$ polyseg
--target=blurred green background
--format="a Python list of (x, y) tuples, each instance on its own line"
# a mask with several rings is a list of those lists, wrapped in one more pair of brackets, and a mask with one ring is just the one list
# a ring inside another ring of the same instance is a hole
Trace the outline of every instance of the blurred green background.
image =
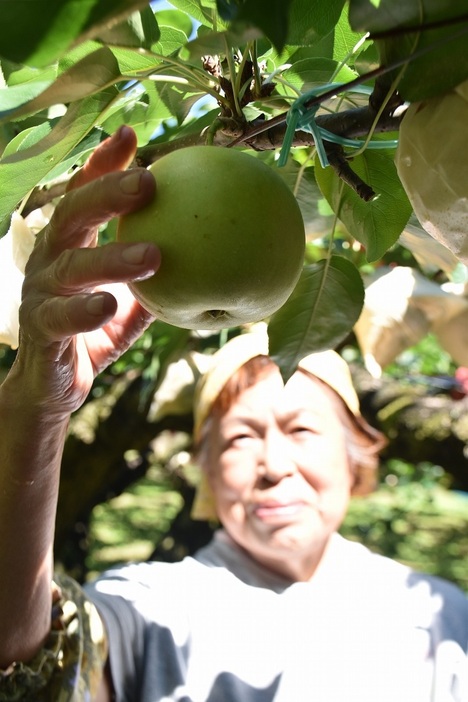
[[(377, 552), (396, 559), (417, 569), (444, 577), (456, 583), (468, 593), (468, 496), (450, 491), (442, 485), (444, 473), (429, 464), (411, 466), (402, 462), (392, 461), (382, 469), (386, 474), (379, 489), (366, 498), (353, 498), (341, 532), (346, 537), (364, 544)], [(171, 521), (180, 509), (182, 497), (160, 481), (164, 479), (163, 472), (153, 466), (146, 476), (121, 495), (95, 508), (90, 526), (87, 563), (90, 578), (102, 570), (119, 562), (146, 559), (150, 557), (156, 545), (164, 541)]]

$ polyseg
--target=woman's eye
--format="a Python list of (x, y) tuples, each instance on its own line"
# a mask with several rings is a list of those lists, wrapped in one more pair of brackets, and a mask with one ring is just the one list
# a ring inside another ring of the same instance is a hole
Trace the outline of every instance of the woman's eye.
[(253, 438), (251, 434), (240, 432), (238, 433), (226, 438), (225, 443), (226, 448), (240, 448), (245, 447)]
[(239, 433), (239, 434), (233, 437), (232, 442), (233, 443), (237, 445), (242, 445), (249, 441), (253, 439), (252, 435), (245, 433)]
[(312, 426), (299, 425), (292, 428), (291, 433), (296, 436), (301, 437), (305, 437), (317, 434), (317, 432)]

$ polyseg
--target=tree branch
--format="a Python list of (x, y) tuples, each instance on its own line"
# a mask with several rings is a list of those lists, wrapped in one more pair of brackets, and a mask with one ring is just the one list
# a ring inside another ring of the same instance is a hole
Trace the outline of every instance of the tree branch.
[[(341, 112), (321, 114), (316, 117), (316, 124), (337, 135), (349, 138), (358, 138), (367, 136), (374, 123), (376, 112), (371, 105), (345, 110)], [(262, 151), (278, 149), (282, 146), (286, 129), (285, 118), (282, 122), (274, 118), (270, 120), (257, 120), (247, 125), (242, 141), (255, 151)], [(133, 166), (146, 167), (163, 156), (177, 149), (206, 143), (205, 133), (195, 133), (167, 142), (147, 145), (138, 149)], [(34, 188), (23, 209), (24, 217), (30, 212), (43, 206), (64, 194), (66, 187), (65, 181), (48, 188)], [(397, 115), (392, 112), (384, 112), (373, 130), (376, 134), (398, 131), (404, 110)], [(294, 135), (293, 147), (314, 146), (312, 133), (298, 130)], [(225, 147), (232, 145), (232, 131), (219, 129), (214, 136), (213, 145)], [(342, 172), (349, 174), (350, 168), (341, 163)], [(348, 184), (356, 183), (358, 176)]]
[(354, 190), (360, 198), (367, 202), (371, 201), (375, 196), (375, 191), (367, 184), (352, 170), (346, 157), (343, 149), (340, 145), (327, 143), (326, 147), (326, 151), (330, 166), (335, 171), (339, 178)]

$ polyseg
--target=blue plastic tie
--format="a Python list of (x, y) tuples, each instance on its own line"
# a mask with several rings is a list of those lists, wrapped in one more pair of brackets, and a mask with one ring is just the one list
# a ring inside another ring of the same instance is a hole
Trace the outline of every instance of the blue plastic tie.
[(359, 149), (365, 145), (371, 149), (381, 149), (396, 148), (398, 140), (371, 140), (366, 144), (365, 140), (351, 139), (337, 135), (317, 125), (315, 117), (320, 106), (320, 102), (308, 108), (304, 106), (310, 99), (327, 93), (332, 89), (336, 88), (336, 94), (344, 92), (350, 92), (369, 95), (373, 90), (367, 86), (357, 86), (347, 91), (346, 84), (330, 83), (313, 89), (305, 93), (295, 100), (287, 114), (286, 122), (287, 126), (277, 166), (281, 167), (286, 164), (293, 141), (295, 132), (299, 129), (312, 134), (320, 163), (323, 168), (329, 165), (325, 147), (323, 142), (327, 141), (351, 148)]

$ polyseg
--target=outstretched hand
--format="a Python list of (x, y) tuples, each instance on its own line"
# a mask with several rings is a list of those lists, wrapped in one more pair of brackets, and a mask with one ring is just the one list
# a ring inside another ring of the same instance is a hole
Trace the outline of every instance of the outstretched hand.
[(135, 244), (111, 243), (97, 247), (98, 226), (113, 218), (141, 208), (155, 196), (155, 183), (152, 174), (144, 169), (125, 170), (135, 154), (137, 137), (129, 127), (122, 127), (117, 133), (102, 143), (71, 181), (67, 193), (58, 205), (50, 222), (38, 235), (35, 247), (27, 264), (20, 315), (20, 343), (16, 368), (27, 374), (30, 399), (61, 415), (77, 409), (86, 397), (96, 374), (121, 355), (144, 330), (153, 319), (132, 296), (125, 283), (151, 276), (159, 268), (160, 254), (156, 246), (147, 243)]

